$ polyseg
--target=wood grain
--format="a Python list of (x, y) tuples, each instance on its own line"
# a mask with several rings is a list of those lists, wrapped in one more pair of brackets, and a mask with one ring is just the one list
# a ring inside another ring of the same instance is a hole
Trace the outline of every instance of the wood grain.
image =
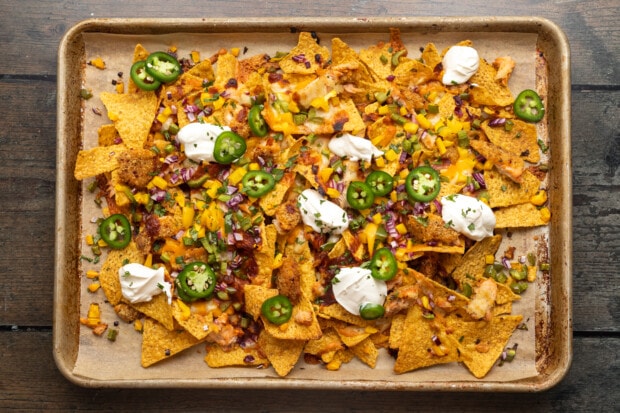
[[(454, 411), (463, 412), (493, 412), (500, 408), (504, 412), (522, 412), (526, 402), (529, 411), (559, 412), (588, 411), (586, 403), (599, 407), (598, 412), (612, 412), (620, 387), (616, 373), (620, 365), (616, 356), (620, 351), (620, 338), (575, 338), (575, 358), (580, 360), (570, 371), (561, 386), (544, 393), (532, 394), (493, 393), (477, 394), (466, 393), (446, 394), (393, 392), (345, 391), (323, 392), (299, 390), (283, 392), (268, 392), (260, 390), (229, 391), (225, 390), (145, 389), (90, 389), (75, 387), (56, 370), (52, 356), (51, 332), (14, 331), (0, 334), (2, 373), (0, 381), (0, 405), (4, 410), (19, 409), (71, 411), (99, 410), (120, 412), (129, 411), (183, 411), (238, 412), (256, 411), (267, 412), (305, 412), (340, 413), (344, 411), (366, 412), (399, 411), (432, 412)], [(593, 381), (606, 384), (602, 386), (590, 386)], [(17, 376), (21, 380), (10, 380)]]

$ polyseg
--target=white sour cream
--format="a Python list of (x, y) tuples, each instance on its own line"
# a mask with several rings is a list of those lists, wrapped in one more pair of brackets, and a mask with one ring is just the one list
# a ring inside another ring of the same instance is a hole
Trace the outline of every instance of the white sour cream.
[(466, 46), (452, 46), (446, 53), (443, 58), (442, 62), (444, 73), (442, 80), (443, 84), (448, 85), (465, 83), (468, 80), (475, 74), (479, 67), (479, 56), (477, 52), (474, 48)]
[(360, 308), (362, 304), (369, 303), (383, 305), (387, 295), (387, 287), (385, 282), (377, 279), (373, 278), (369, 269), (357, 267), (346, 267), (340, 269), (332, 282), (332, 289), (337, 302), (350, 313), (356, 315), (360, 315)]
[(446, 225), (473, 240), (479, 241), (493, 234), (496, 222), (496, 218), (491, 208), (481, 201), (473, 197), (462, 195), (451, 195), (442, 197), (441, 201), (442, 209), (442, 218)]
[(344, 230), (348, 228), (349, 220), (345, 210), (340, 207), (336, 204), (323, 198), (316, 190), (310, 189), (305, 189), (298, 197), (298, 203), (302, 219), (305, 224), (311, 227), (315, 232), (324, 233), (341, 234)]
[(119, 275), (123, 297), (124, 297), (132, 303), (151, 301), (153, 297), (163, 292), (167, 294), (170, 305), (172, 297), (171, 290), (171, 284), (164, 280), (164, 267), (161, 267), (156, 270), (137, 263), (130, 263), (123, 266), (119, 269)]
[(345, 157), (352, 161), (364, 160), (365, 161), (370, 162), (373, 156), (379, 156), (383, 155), (383, 151), (374, 146), (370, 140), (349, 134), (345, 134), (339, 137), (331, 139), (328, 144), (329, 150), (336, 155), (341, 157)]
[(215, 143), (217, 138), (222, 132), (232, 130), (226, 126), (220, 126), (207, 123), (194, 122), (187, 125), (180, 129), (177, 135), (177, 139), (184, 145), (184, 152), (188, 158), (196, 162), (200, 162), (204, 161), (211, 162), (216, 162), (213, 156)]

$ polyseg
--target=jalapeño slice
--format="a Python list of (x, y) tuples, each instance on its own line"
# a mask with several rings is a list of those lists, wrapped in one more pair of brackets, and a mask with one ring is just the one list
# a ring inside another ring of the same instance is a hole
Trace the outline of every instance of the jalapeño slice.
[(367, 177), (365, 181), (370, 187), (372, 192), (376, 196), (384, 196), (391, 192), (394, 186), (394, 180), (392, 176), (388, 173), (384, 171), (377, 170), (370, 173)]
[(202, 262), (194, 262), (186, 265), (176, 278), (175, 282), (179, 289), (182, 293), (178, 295), (182, 300), (184, 295), (192, 300), (194, 299), (207, 298), (213, 293), (217, 281), (216, 276), (212, 269), (206, 264)]
[(114, 249), (121, 249), (126, 247), (131, 241), (131, 226), (129, 220), (122, 214), (115, 214), (102, 221), (100, 225), (99, 230), (101, 236), (108, 246)]
[(156, 79), (146, 71), (146, 61), (138, 61), (131, 66), (130, 72), (130, 76), (133, 82), (141, 89), (147, 91), (152, 91), (157, 89), (162, 83)]
[(181, 66), (177, 59), (169, 54), (164, 52), (153, 52), (147, 58), (145, 64), (145, 69), (147, 73), (157, 80), (163, 83), (173, 82), (181, 74), (182, 70)]
[(261, 307), (261, 313), (268, 321), (277, 325), (280, 325), (286, 322), (291, 318), (293, 307), (289, 299), (283, 295), (277, 295), (264, 301)]
[(515, 100), (513, 106), (515, 114), (520, 118), (526, 121), (533, 122), (538, 122), (544, 117), (545, 109), (540, 97), (534, 90), (526, 89), (519, 94)]
[(347, 201), (351, 207), (358, 210), (362, 210), (371, 207), (374, 201), (374, 195), (372, 190), (370, 186), (364, 182), (358, 181), (354, 181), (349, 184), (347, 191), (346, 197)]
[(267, 135), (268, 131), (267, 125), (261, 113), (263, 106), (261, 105), (254, 105), (251, 109), (248, 116), (248, 123), (253, 135), (259, 137), (263, 137)]
[(406, 178), (405, 187), (411, 201), (428, 202), (433, 200), (439, 193), (441, 186), (440, 178), (438, 172), (429, 166), (421, 166), (410, 171)]
[(370, 303), (366, 302), (368, 303), (363, 303), (360, 307), (360, 315), (362, 319), (369, 320), (373, 320), (381, 317), (385, 314), (385, 309), (381, 304)]
[(214, 159), (221, 164), (229, 164), (240, 158), (245, 152), (247, 147), (244, 139), (233, 131), (223, 131), (217, 138), (214, 145)]
[(269, 173), (259, 170), (252, 170), (245, 174), (242, 180), (243, 188), (243, 192), (247, 194), (248, 196), (256, 198), (263, 196), (274, 188), (275, 184), (275, 178)]
[(397, 272), (397, 263), (393, 254), (389, 249), (384, 247), (377, 250), (373, 255), (370, 265), (372, 276), (376, 279), (387, 281), (393, 278)]

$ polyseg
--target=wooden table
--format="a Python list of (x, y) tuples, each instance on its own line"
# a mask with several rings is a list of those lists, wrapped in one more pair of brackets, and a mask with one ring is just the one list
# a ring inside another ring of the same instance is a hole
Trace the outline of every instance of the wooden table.
[[(115, 410), (312, 411), (485, 411), (529, 409), (539, 411), (616, 411), (620, 406), (620, 278), (616, 266), (620, 258), (620, 78), (619, 71), (620, 40), (618, 33), (619, 4), (616, 0), (592, 1), (557, 0), (552, 2), (496, 0), (454, 1), (389, 1), (317, 0), (306, 2), (282, 0), (245, 2), (240, 0), (167, 2), (99, 0), (95, 2), (65, 1), (0, 1), (0, 41), (3, 47), (0, 62), (0, 177), (0, 392), (0, 410)], [(92, 17), (211, 17), (292, 16), (354, 16), (535, 15), (551, 19), (566, 32), (572, 48), (572, 104), (574, 204), (574, 359), (569, 373), (559, 385), (546, 392), (534, 394), (450, 394), (349, 391), (320, 392), (310, 391), (267, 392), (263, 391), (91, 389), (75, 387), (57, 371), (52, 354), (52, 311), (55, 189), (56, 55), (60, 38), (75, 22)]]

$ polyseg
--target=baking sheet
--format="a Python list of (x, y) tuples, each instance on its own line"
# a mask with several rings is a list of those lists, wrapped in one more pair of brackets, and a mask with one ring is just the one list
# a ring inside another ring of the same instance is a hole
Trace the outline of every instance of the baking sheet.
[[(273, 382), (280, 386), (322, 387), (334, 382), (391, 389), (420, 389), (428, 387), (446, 389), (485, 389), (484, 384), (515, 383), (539, 378), (545, 369), (540, 342), (544, 337), (544, 327), (549, 325), (549, 280), (541, 277), (513, 307), (513, 314), (523, 314), (528, 330), (516, 330), (508, 344), (519, 343), (518, 357), (511, 363), (495, 368), (482, 380), (476, 379), (462, 366), (455, 364), (437, 366), (400, 375), (392, 373), (393, 359), (384, 352), (374, 370), (354, 360), (335, 372), (326, 371), (323, 367), (307, 365), (301, 361), (290, 375), (282, 380), (270, 369), (235, 368), (209, 369), (203, 361), (204, 345), (200, 345), (168, 360), (145, 369), (140, 366), (140, 352), (141, 338), (130, 325), (119, 324), (120, 333), (115, 344), (96, 336), (87, 328), (78, 328), (76, 353), (70, 375), (77, 382), (82, 384), (130, 382), (139, 385), (149, 382), (159, 385), (176, 385), (189, 382), (198, 386), (227, 386), (245, 382), (246, 386), (264, 386)], [(270, 30), (240, 33), (232, 27), (219, 33), (196, 33), (136, 34), (110, 34), (97, 31), (82, 34), (82, 62), (98, 57), (105, 61), (108, 69), (103, 71), (86, 65), (81, 81), (93, 90), (95, 97), (86, 102), (79, 127), (80, 141), (84, 149), (96, 146), (98, 126), (109, 122), (105, 116), (105, 110), (97, 96), (103, 90), (113, 90), (112, 79), (117, 79), (117, 71), (124, 71), (127, 80), (135, 43), (141, 43), (149, 50), (160, 50), (175, 45), (183, 57), (191, 50), (199, 50), (203, 57), (212, 55), (221, 48), (246, 47), (248, 56), (263, 52), (273, 55), (279, 50), (290, 50), (297, 42), (298, 34), (292, 31)], [(511, 77), (510, 86), (513, 92), (546, 84), (546, 73), (536, 72), (537, 49), (540, 45), (540, 33), (483, 31), (427, 32), (417, 29), (408, 29), (402, 20), (358, 33), (341, 29), (337, 24), (321, 32), (319, 23), (313, 29), (328, 48), (331, 37), (338, 36), (357, 50), (390, 38), (386, 27), (400, 27), (403, 41), (412, 56), (417, 56), (419, 48), (430, 42), (435, 43), (439, 50), (465, 39), (472, 40), (480, 55), (490, 61), (500, 56), (509, 55), (517, 62), (517, 68)], [(86, 292), (88, 282), (83, 275), (89, 267), (84, 261), (78, 261), (76, 272), (79, 287), (73, 289), (81, 297), (78, 308), (70, 308), (68, 316), (85, 315), (90, 302), (100, 302), (103, 320), (115, 320), (116, 316), (110, 306), (104, 303), (103, 293), (93, 294)], [(504, 242), (499, 251), (510, 245), (517, 247), (516, 255), (538, 249), (548, 253), (549, 228), (545, 228), (514, 231), (510, 239), (504, 234)], [(80, 214), (80, 234), (94, 233), (92, 218), (100, 216), (85, 188), (87, 183), (77, 184), (82, 195), (76, 206)], [(547, 128), (540, 128), (539, 133), (545, 142), (549, 138)], [(103, 110), (104, 116), (97, 116), (92, 108)], [(87, 245), (77, 246), (87, 252)]]

